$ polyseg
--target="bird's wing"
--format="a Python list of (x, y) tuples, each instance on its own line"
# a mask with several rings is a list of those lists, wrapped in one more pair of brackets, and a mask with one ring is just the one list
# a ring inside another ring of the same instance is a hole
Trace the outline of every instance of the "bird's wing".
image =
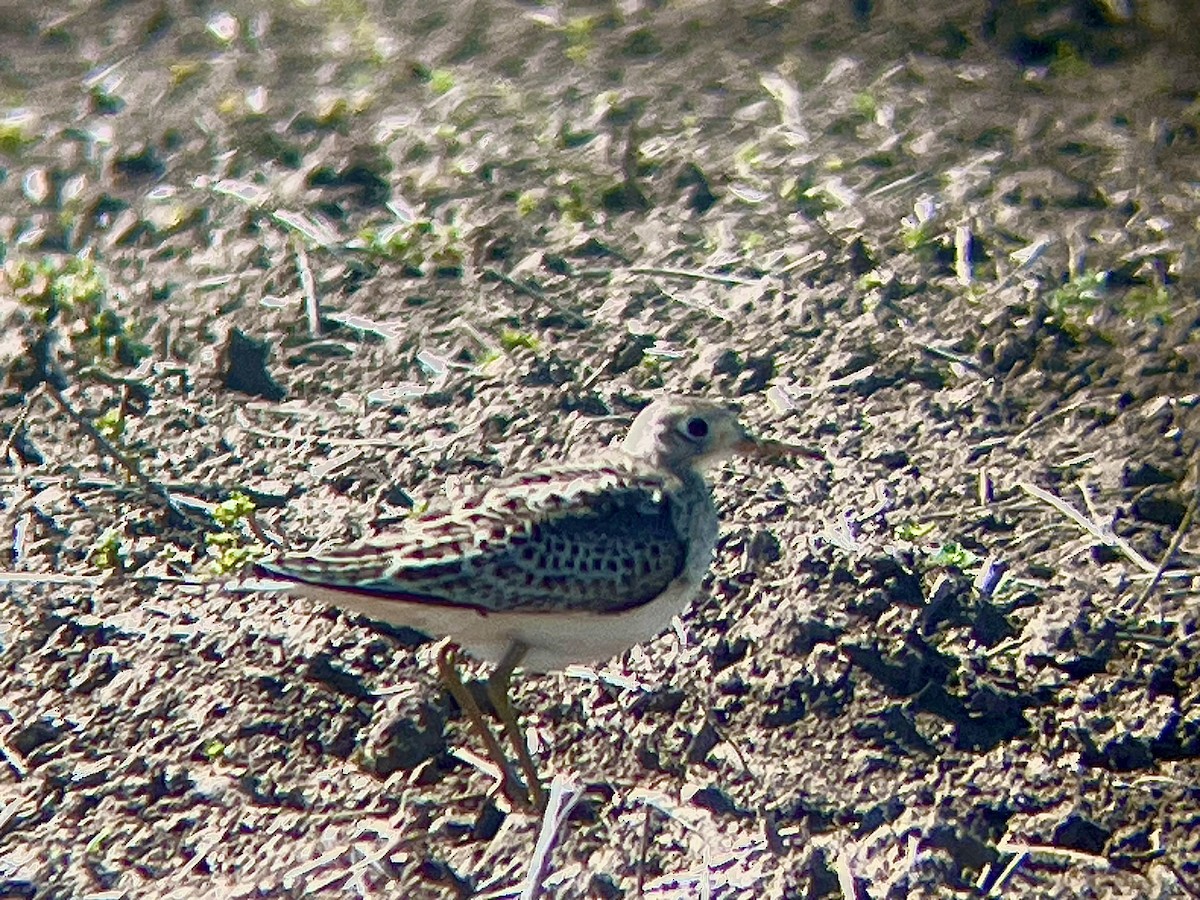
[(474, 608), (482, 612), (587, 610), (597, 612), (617, 612), (644, 604), (660, 594), (681, 573), (686, 559), (687, 537), (680, 532), (665, 478), (616, 465), (606, 468), (561, 466), (497, 484), (476, 498), (450, 511), (426, 513), (409, 520), (402, 531), (317, 556), (289, 556), (259, 566), (266, 573), (303, 583), (381, 598)]

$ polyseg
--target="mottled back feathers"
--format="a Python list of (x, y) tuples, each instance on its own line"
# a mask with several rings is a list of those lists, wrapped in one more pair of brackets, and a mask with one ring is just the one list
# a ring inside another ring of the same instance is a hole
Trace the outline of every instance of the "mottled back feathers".
[(604, 465), (564, 465), (530, 472), (497, 483), (454, 509), (416, 514), (398, 531), (381, 534), (354, 546), (314, 556), (287, 556), (259, 568), (271, 575), (360, 594), (477, 609), (482, 612), (585, 610), (603, 613), (620, 612), (651, 601), (685, 571), (689, 530), (697, 517), (713, 518), (710, 498), (699, 476), (680, 478), (669, 472), (655, 472), (633, 460), (619, 459)]

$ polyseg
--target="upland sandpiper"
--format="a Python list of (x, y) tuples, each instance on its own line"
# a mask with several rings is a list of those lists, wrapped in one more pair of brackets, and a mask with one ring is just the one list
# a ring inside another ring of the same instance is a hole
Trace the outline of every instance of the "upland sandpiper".
[[(694, 397), (667, 396), (653, 401), (638, 414), (622, 444), (588, 460), (529, 470), (496, 482), (450, 509), (421, 511), (405, 521), (402, 528), (341, 549), (310, 555), (287, 555), (259, 566), (260, 573), (288, 580), (304, 596), (448, 640), (438, 651), (439, 674), (502, 771), (503, 787), (510, 799), (541, 808), (545, 796), (508, 696), (510, 679), (515, 666), (542, 672), (609, 659), (663, 632), (697, 592), (710, 564), (718, 529), (716, 509), (699, 468), (729, 454), (821, 456), (805, 448), (749, 437), (730, 406)], [(522, 788), (510, 762), (457, 673), (454, 645), (496, 666), (487, 684), (489, 698), (515, 751), (525, 784)]]

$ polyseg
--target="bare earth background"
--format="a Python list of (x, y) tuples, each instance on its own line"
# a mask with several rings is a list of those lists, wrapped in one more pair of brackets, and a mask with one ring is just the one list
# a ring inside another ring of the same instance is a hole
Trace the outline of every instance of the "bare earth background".
[[(530, 463), (604, 446), (660, 388), (738, 398), (757, 432), (823, 446), (828, 465), (729, 464), (714, 477), (725, 526), (709, 588), (675, 630), (596, 671), (518, 679), (516, 694), (540, 765), (585, 793), (540, 874), (544, 897), (1200, 897), (1200, 645), (1195, 501), (1200, 74), (1188, 4), (1020, 3), (602, 3), (134, 2), (21, 4), (0, 14), (0, 322), (0, 501), (6, 581), (0, 599), (0, 897), (516, 897), (535, 861), (539, 819), (507, 809), (419, 641), (309, 603), (239, 590), (229, 570), (256, 541), (242, 520), (222, 525), (208, 515), (236, 489), (254, 499), (260, 524), (297, 547), (394, 526), (413, 506)], [(152, 483), (138, 485), (93, 428)]]

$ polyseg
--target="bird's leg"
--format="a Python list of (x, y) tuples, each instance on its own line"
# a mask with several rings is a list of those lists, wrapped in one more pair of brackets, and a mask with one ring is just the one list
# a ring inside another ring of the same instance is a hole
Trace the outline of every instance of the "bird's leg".
[(462, 681), (457, 668), (457, 654), (454, 646), (448, 639), (438, 648), (437, 657), (438, 670), (441, 681), (467, 717), (473, 729), (485, 745), (488, 755), (501, 772), (502, 789), (509, 799), (523, 806), (530, 804), (530, 796), (519, 780), (511, 763), (471, 692)]
[(527, 785), (529, 797), (536, 811), (544, 811), (546, 804), (546, 796), (519, 723), (517, 715), (509, 697), (511, 674), (530, 648), (519, 641), (513, 641), (487, 681), (488, 696), (506, 731), (509, 741), (513, 748)]

